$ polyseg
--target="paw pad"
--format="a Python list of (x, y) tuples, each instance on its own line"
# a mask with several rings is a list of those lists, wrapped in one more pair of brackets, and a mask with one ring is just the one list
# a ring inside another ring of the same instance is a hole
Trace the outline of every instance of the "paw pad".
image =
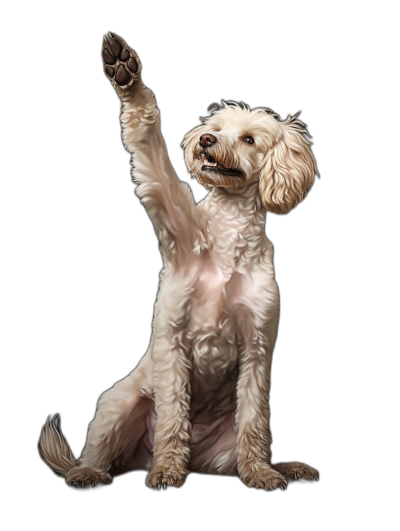
[(102, 55), (105, 66), (105, 72), (110, 79), (114, 79), (117, 84), (122, 87), (130, 84), (133, 78), (133, 75), (137, 73), (138, 69), (138, 65), (130, 50), (122, 45), (116, 38), (112, 37), (105, 42)]

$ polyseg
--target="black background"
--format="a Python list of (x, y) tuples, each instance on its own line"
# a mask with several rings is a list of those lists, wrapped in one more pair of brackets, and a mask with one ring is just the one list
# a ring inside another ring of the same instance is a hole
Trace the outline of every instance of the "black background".
[[(255, 12), (250, 5), (238, 13), (210, 12), (199, 3), (197, 15), (179, 20), (179, 10), (172, 7), (163, 15), (151, 4), (122, 12), (114, 19), (86, 24), (77, 20), (68, 28), (55, 25), (37, 32), (38, 52), (46, 57), (40, 63), (40, 80), (36, 76), (39, 63), (32, 58), (30, 97), (34, 100), (28, 108), (30, 142), (28, 179), (20, 196), (24, 213), (23, 266), (19, 307), (25, 327), (21, 343), (27, 351), (26, 373), (29, 398), (29, 428), (25, 446), (34, 479), (31, 492), (38, 516), (51, 509), (64, 517), (79, 509), (90, 517), (107, 507), (107, 513), (133, 524), (145, 508), (148, 518), (175, 518), (181, 508), (189, 509), (193, 519), (214, 509), (225, 524), (232, 514), (247, 515), (249, 524), (257, 517), (265, 518), (276, 507), (310, 518), (326, 502), (337, 473), (338, 423), (343, 410), (338, 401), (343, 383), (337, 360), (337, 319), (344, 264), (333, 250), (343, 209), (337, 175), (343, 169), (343, 159), (336, 156), (339, 124), (335, 124), (345, 84), (348, 49), (338, 45), (338, 32), (345, 36), (346, 22), (331, 28), (324, 13), (302, 24), (294, 12), (276, 19), (265, 10)], [(162, 262), (152, 224), (133, 190), (130, 156), (121, 143), (120, 101), (102, 71), (101, 48), (103, 34), (109, 30), (121, 36), (137, 52), (143, 65), (142, 80), (155, 94), (161, 114), (161, 127), (173, 166), (181, 180), (189, 182), (197, 202), (208, 193), (187, 172), (180, 143), (208, 112), (209, 104), (233, 101), (270, 109), (283, 120), (298, 113), (312, 138), (312, 147), (320, 175), (304, 202), (286, 216), (267, 215), (266, 234), (273, 244), (275, 271), (281, 297), (281, 315), (272, 368), (271, 411), (272, 461), (301, 461), (319, 470), (321, 478), (315, 485), (290, 485), (285, 492), (263, 492), (248, 488), (237, 478), (190, 475), (182, 489), (153, 492), (144, 485), (146, 472), (137, 472), (116, 478), (112, 486), (91, 492), (75, 492), (41, 461), (35, 446), (47, 417), (60, 413), (62, 430), (77, 459), (85, 443), (87, 430), (101, 394), (132, 371), (149, 346), (154, 305)], [(148, 21), (156, 15), (157, 27)]]

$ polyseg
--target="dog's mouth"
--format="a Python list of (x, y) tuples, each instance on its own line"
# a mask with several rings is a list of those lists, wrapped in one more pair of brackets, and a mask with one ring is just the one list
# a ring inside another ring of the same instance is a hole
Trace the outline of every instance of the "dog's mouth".
[(203, 171), (209, 171), (223, 174), (224, 175), (235, 176), (239, 176), (244, 175), (242, 171), (236, 168), (227, 168), (218, 162), (214, 157), (207, 153), (203, 152), (202, 151), (201, 155), (203, 163), (202, 168)]

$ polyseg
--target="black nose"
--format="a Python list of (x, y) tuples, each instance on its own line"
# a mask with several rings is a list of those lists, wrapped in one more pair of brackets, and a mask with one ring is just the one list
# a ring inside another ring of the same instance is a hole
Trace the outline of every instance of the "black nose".
[(200, 138), (200, 144), (202, 147), (206, 147), (210, 146), (216, 142), (217, 141), (216, 137), (211, 134), (207, 133), (208, 134), (203, 134)]

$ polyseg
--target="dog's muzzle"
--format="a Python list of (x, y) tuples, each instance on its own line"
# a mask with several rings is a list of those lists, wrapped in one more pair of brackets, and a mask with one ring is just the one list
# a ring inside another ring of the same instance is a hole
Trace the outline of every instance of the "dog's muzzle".
[(228, 167), (224, 165), (224, 158), (221, 154), (222, 147), (220, 143), (218, 143), (217, 137), (210, 133), (205, 133), (200, 136), (198, 147), (199, 145), (202, 149), (195, 149), (195, 158), (200, 159), (202, 162), (201, 170), (211, 175), (212, 174), (228, 177), (243, 177), (243, 173), (241, 170), (234, 167)]

